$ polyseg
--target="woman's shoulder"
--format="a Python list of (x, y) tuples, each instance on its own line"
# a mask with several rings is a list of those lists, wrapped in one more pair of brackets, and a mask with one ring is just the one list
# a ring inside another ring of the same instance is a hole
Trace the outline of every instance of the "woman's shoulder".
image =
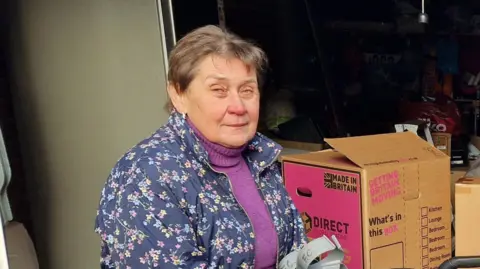
[(184, 174), (183, 169), (178, 161), (182, 158), (179, 152), (181, 145), (176, 138), (170, 135), (162, 129), (159, 129), (149, 137), (143, 140), (126, 152), (117, 162), (112, 169), (102, 190), (97, 214), (96, 231), (101, 232), (110, 229), (113, 221), (112, 212), (118, 212), (120, 215), (122, 211), (129, 207), (134, 214), (139, 210), (139, 205), (145, 206), (142, 210), (150, 210), (151, 208), (166, 207), (172, 207), (173, 203), (180, 200), (185, 197), (182, 192), (184, 186), (183, 179), (178, 176)]
[(182, 150), (182, 145), (180, 139), (163, 127), (156, 131), (151, 135), (138, 143), (127, 151), (117, 162), (113, 170), (132, 173), (140, 173), (150, 177), (152, 173), (159, 173), (159, 171), (175, 171), (181, 168), (178, 164), (178, 161), (184, 157), (184, 153)]
[(181, 143), (180, 139), (177, 134), (172, 132), (166, 127), (161, 127), (149, 136), (139, 142), (127, 151), (123, 156), (123, 158), (132, 159), (132, 154), (137, 157), (144, 156), (150, 156), (158, 154), (181, 154)]
[(183, 157), (180, 151), (181, 143), (160, 128), (159, 130), (130, 149), (119, 159), (112, 169), (108, 177), (101, 195), (100, 207), (105, 208), (119, 201), (129, 201), (140, 194), (146, 197), (153, 195), (165, 195), (181, 197), (184, 186), (187, 178), (180, 176), (185, 174), (185, 168), (181, 165)]

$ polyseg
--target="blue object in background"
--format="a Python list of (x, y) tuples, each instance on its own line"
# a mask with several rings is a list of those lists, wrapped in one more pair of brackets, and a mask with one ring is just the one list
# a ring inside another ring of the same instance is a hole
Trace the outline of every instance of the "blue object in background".
[(445, 74), (456, 74), (459, 72), (458, 63), (458, 56), (459, 52), (458, 43), (454, 40), (449, 38), (445, 38), (438, 41), (436, 45), (437, 57), (437, 68)]

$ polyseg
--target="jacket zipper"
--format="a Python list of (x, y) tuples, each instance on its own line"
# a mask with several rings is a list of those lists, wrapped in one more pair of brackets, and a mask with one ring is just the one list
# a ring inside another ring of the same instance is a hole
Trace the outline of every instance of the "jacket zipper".
[[(277, 233), (276, 246), (276, 264), (275, 268), (278, 268), (279, 266), (279, 244), (278, 235)], [(270, 166), (275, 162), (276, 162), (280, 154), (281, 153), (277, 153), (275, 156), (275, 158), (271, 162), (264, 166), (266, 168)], [(267, 210), (270, 212), (268, 212), (276, 233), (276, 227), (275, 227), (273, 218), (271, 214), (270, 210)], [(256, 175), (257, 179), (259, 180), (260, 175), (261, 171), (259, 171)], [(265, 197), (263, 193), (263, 191), (260, 187), (260, 191), (262, 194), (262, 198), (265, 199)], [(267, 206), (266, 204), (267, 209), (269, 209), (268, 204)]]
[[(233, 190), (233, 187), (230, 179), (227, 174), (216, 170), (209, 164), (207, 164), (210, 169), (215, 172), (224, 175), (227, 179), (229, 183), (232, 194), (236, 202), (240, 207), (246, 215), (250, 225), (251, 225), (254, 236), (255, 241), (256, 240), (256, 236), (255, 229), (250, 217), (244, 207), (239, 203), (237, 198)], [(276, 264), (275, 268), (278, 268), (279, 264), (279, 248), (278, 235), (277, 233), (276, 246)], [(276, 162), (280, 154), (281, 153), (277, 153), (271, 162), (264, 166), (266, 168), (270, 166), (275, 162)], [(275, 227), (273, 218), (271, 215), (270, 209), (268, 213), (274, 227), (276, 233), (276, 227)], [(260, 191), (262, 195), (262, 198), (265, 199), (265, 197), (263, 192), (261, 188), (260, 187)], [(259, 179), (261, 170), (256, 175), (256, 179)], [(255, 264), (255, 256), (254, 254), (253, 264)], [(266, 205), (268, 210), (268, 206), (268, 205)]]
[[(224, 175), (227, 179), (229, 183), (231, 191), (236, 203), (238, 204), (245, 214), (246, 215), (250, 225), (251, 225), (253, 234), (254, 234), (254, 238), (256, 241), (256, 235), (253, 223), (251, 220), (251, 219), (244, 207), (239, 203), (237, 198), (233, 190), (233, 186), (229, 177), (227, 174), (216, 170), (209, 164), (208, 163), (209, 168), (213, 171), (220, 174)], [(253, 244), (253, 263), (255, 266), (255, 244)], [(278, 259), (277, 257), (277, 261), (278, 263)]]

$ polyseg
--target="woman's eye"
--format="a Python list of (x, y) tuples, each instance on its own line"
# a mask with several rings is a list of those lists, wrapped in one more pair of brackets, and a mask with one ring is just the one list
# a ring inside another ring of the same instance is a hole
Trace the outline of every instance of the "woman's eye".
[(227, 96), (227, 89), (220, 87), (215, 87), (211, 89), (214, 95), (218, 97), (222, 97), (222, 98)]
[(222, 95), (226, 94), (227, 90), (224, 88), (220, 88), (220, 87), (218, 88), (212, 88), (212, 91), (216, 94)]
[(245, 96), (246, 97), (252, 96), (254, 93), (255, 92), (253, 88), (245, 88), (240, 91), (241, 95)]

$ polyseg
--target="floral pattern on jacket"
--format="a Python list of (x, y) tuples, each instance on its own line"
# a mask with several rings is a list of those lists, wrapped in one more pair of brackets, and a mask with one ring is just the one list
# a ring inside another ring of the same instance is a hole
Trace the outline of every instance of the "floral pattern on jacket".
[[(215, 172), (208, 163), (208, 156), (184, 118), (174, 111), (166, 124), (152, 135), (127, 152), (115, 165), (102, 191), (99, 208), (97, 214), (95, 231), (101, 236), (102, 243), (101, 258), (102, 268), (123, 268), (128, 269), (157, 268), (254, 268), (254, 260), (262, 257), (254, 257), (254, 246), (255, 234), (249, 218), (234, 197), (229, 180), (226, 175)], [(261, 134), (257, 134), (249, 144), (244, 154), (259, 190), (267, 206), (276, 229), (278, 240), (278, 260), (307, 243), (302, 221), (290, 197), (283, 186), (280, 168), (276, 160), (281, 150), (280, 146)]]

